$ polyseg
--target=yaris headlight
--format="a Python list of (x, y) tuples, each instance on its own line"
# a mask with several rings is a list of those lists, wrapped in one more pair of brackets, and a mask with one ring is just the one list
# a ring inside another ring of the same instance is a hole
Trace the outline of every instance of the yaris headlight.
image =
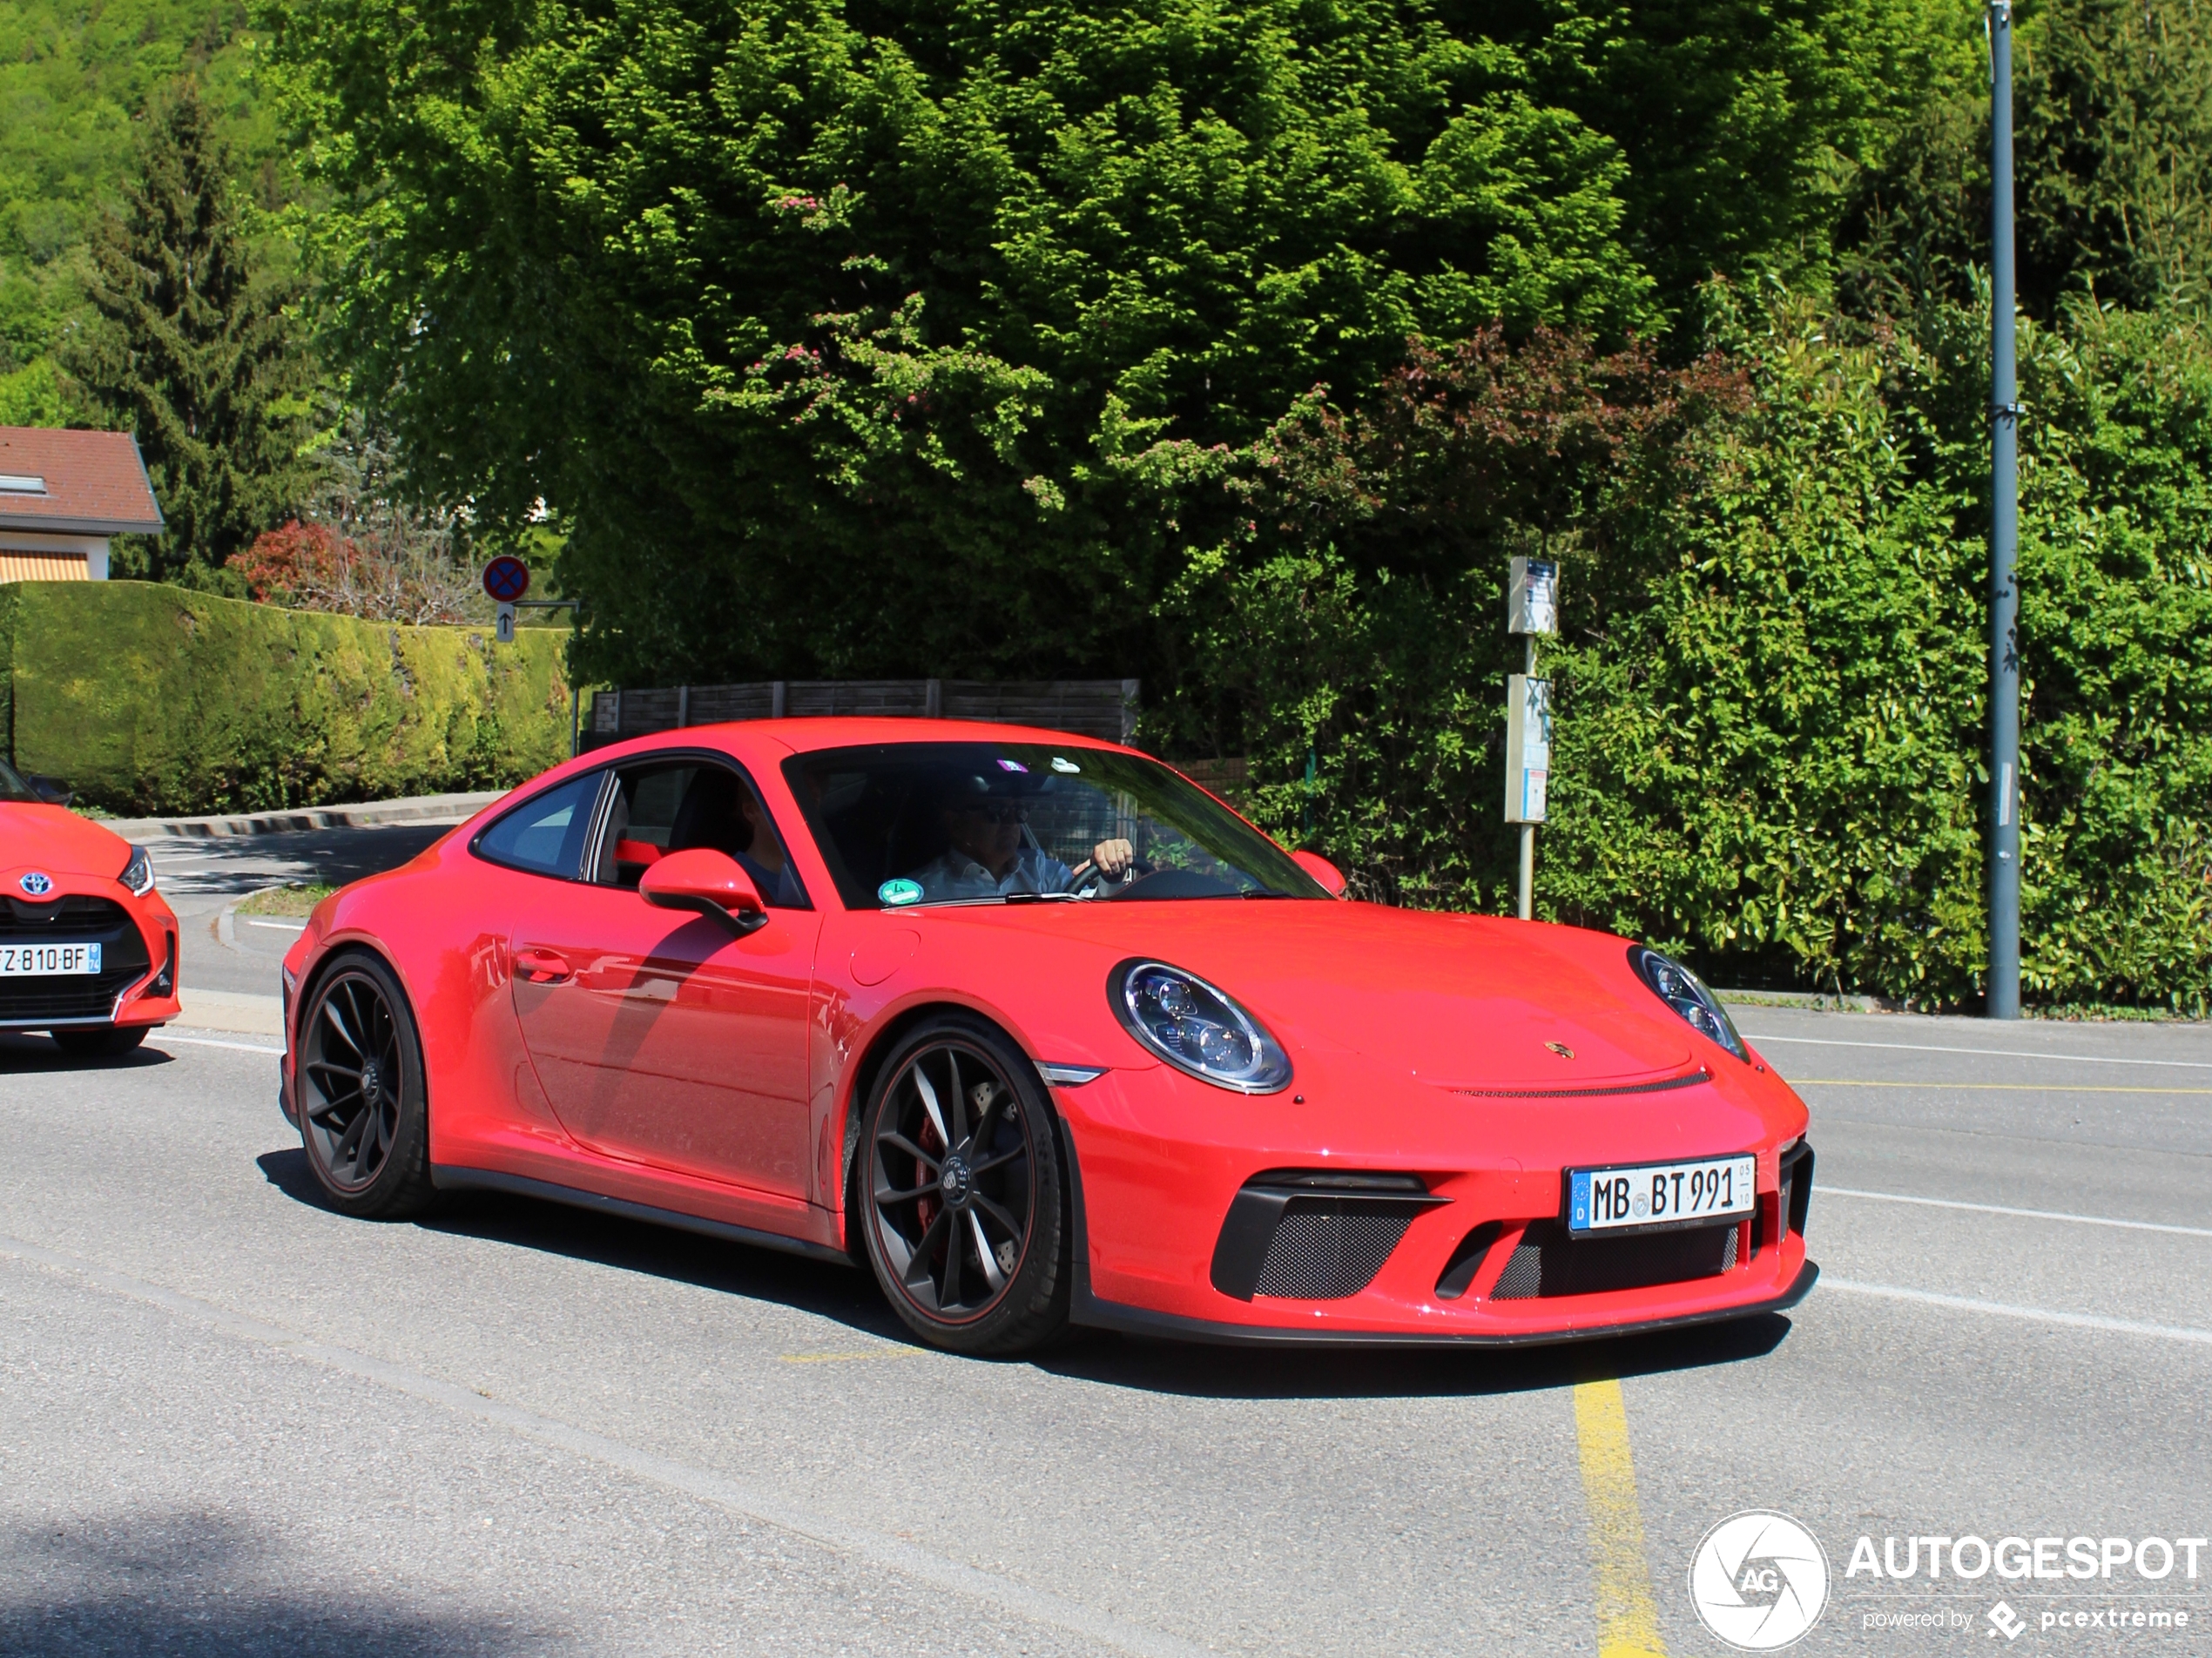
[(119, 881), (136, 896), (143, 896), (152, 890), (156, 883), (155, 873), (146, 850), (141, 846), (132, 846), (129, 860), (118, 877)]
[(1117, 1017), (1141, 1044), (1177, 1068), (1217, 1086), (1247, 1094), (1273, 1093), (1289, 1086), (1292, 1071), (1286, 1055), (1271, 1034), (1225, 993), (1184, 971), (1164, 963), (1140, 959), (1121, 964), (1109, 981), (1109, 995)]
[(1748, 1061), (1748, 1051), (1738, 1032), (1716, 997), (1689, 969), (1647, 947), (1637, 944), (1629, 952), (1629, 963), (1652, 991), (1685, 1021), (1741, 1060)]

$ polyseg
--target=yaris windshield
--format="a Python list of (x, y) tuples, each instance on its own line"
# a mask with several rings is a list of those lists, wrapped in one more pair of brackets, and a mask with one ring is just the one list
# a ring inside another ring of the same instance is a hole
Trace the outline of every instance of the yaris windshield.
[(785, 772), (848, 908), (967, 903), (1328, 897), (1283, 850), (1167, 767), (1139, 757), (1084, 748), (1020, 744), (938, 743), (867, 746), (799, 755), (784, 763)]
[(12, 769), (3, 763), (0, 763), (0, 801), (38, 803), (41, 798)]

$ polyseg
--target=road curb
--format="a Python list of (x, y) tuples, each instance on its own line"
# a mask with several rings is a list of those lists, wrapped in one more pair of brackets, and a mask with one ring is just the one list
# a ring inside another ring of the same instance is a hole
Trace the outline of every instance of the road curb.
[(128, 839), (140, 838), (225, 839), (414, 822), (461, 822), (501, 797), (502, 791), (448, 794), (258, 813), (190, 817), (100, 819), (101, 825)]
[(1713, 994), (1725, 1007), (1770, 1007), (1829, 1012), (1882, 1013), (1902, 1013), (1907, 1010), (1903, 1002), (1880, 996), (1778, 990), (1733, 990), (1715, 988)]

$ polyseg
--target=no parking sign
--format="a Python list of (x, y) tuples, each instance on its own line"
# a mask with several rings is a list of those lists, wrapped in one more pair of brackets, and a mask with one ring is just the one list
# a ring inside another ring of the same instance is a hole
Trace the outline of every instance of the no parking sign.
[(502, 556), (491, 560), (485, 567), (481, 579), (486, 594), (496, 603), (496, 638), (502, 644), (513, 642), (515, 624), (515, 604), (528, 591), (530, 577), (529, 569), (521, 560), (511, 556)]

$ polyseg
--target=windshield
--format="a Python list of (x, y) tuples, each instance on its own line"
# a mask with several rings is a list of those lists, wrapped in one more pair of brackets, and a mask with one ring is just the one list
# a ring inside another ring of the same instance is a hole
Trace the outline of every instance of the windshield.
[(848, 908), (946, 904), (1329, 896), (1282, 849), (1171, 770), (1141, 757), (1084, 748), (1020, 744), (932, 743), (851, 748), (795, 756), (783, 768)]
[(9, 765), (0, 762), (0, 801), (11, 801), (37, 803), (41, 799)]

